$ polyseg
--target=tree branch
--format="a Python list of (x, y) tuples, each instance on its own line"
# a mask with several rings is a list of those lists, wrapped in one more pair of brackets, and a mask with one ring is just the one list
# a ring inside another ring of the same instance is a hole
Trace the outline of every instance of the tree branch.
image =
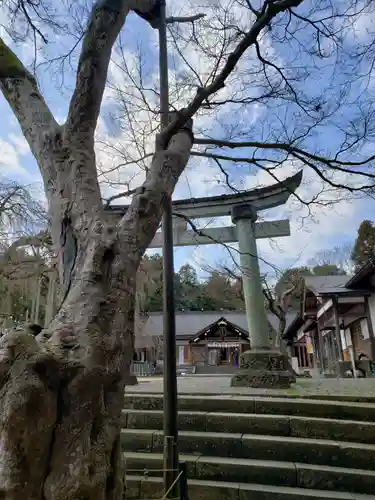
[(126, 191), (121, 192), (111, 196), (106, 199), (106, 202), (104, 208), (108, 208), (109, 206), (114, 200), (128, 196), (134, 195), (137, 191), (139, 188), (135, 188), (133, 189), (129, 189)]
[(155, 153), (148, 173), (145, 182), (136, 192), (129, 207), (124, 216), (118, 223), (119, 233), (121, 237), (121, 248), (127, 256), (132, 255), (136, 266), (149, 245), (159, 225), (165, 201), (171, 195), (189, 159), (192, 142), (192, 119), (183, 129), (173, 136), (166, 150), (160, 150)]
[(194, 15), (185, 17), (181, 16), (173, 17), (173, 16), (166, 18), (166, 24), (183, 23), (193, 22), (203, 18), (207, 15), (203, 13), (202, 13)]
[(82, 49), (78, 65), (75, 90), (71, 99), (66, 127), (67, 138), (75, 140), (77, 135), (82, 136), (82, 134), (93, 143), (93, 139), (104, 91), (112, 48), (129, 12), (129, 2), (122, 0), (98, 0), (94, 5), (89, 19), (88, 26), (83, 42)]
[[(205, 138), (194, 138), (194, 144), (205, 145), (211, 145), (223, 148), (228, 148), (232, 149), (239, 148), (253, 148), (260, 149), (281, 150), (295, 156), (296, 154), (305, 156), (312, 160), (327, 164), (337, 164), (337, 167), (343, 167), (343, 171), (347, 172), (351, 172), (344, 168), (345, 166), (350, 167), (354, 167), (366, 165), (368, 163), (375, 160), (375, 154), (362, 161), (355, 162), (353, 161), (343, 161), (335, 159), (329, 159), (319, 155), (313, 154), (300, 148), (291, 145), (286, 143), (266, 143), (255, 141), (242, 141), (240, 142), (217, 139)], [(375, 178), (375, 174), (373, 174), (362, 172), (355, 172), (363, 175)]]
[(212, 83), (204, 87), (199, 88), (195, 97), (187, 107), (180, 112), (178, 118), (171, 123), (161, 134), (161, 143), (167, 144), (171, 137), (196, 113), (203, 103), (213, 94), (217, 92), (224, 87), (227, 79), (234, 70), (238, 62), (249, 47), (254, 45), (261, 31), (268, 26), (272, 19), (280, 13), (297, 6), (301, 4), (303, 0), (280, 0), (271, 2), (266, 1), (261, 12), (252, 26), (228, 57), (222, 69), (213, 80)]
[(9, 47), (8, 47), (0, 37), (0, 88), (5, 98), (8, 102), (20, 125), (23, 133), (36, 159), (40, 160), (40, 151), (47, 135), (55, 130), (57, 130), (59, 126), (39, 91), (37, 83), (33, 75), (29, 73), (22, 63)]
[(235, 163), (243, 163), (256, 164), (260, 161), (269, 161), (268, 159), (266, 160), (261, 158), (241, 157), (234, 157), (226, 155), (212, 153), (206, 152), (192, 151), (191, 156), (210, 158), (211, 159), (218, 160), (231, 161)]

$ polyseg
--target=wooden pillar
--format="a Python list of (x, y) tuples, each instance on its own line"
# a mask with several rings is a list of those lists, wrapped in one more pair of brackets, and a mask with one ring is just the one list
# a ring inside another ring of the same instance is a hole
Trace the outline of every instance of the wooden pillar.
[(297, 360), (298, 368), (302, 367), (301, 366), (301, 355), (299, 345), (297, 341), (296, 348)]
[(332, 361), (333, 361), (332, 354), (332, 349), (330, 335), (331, 332), (328, 330), (324, 336), (323, 338), (324, 338), (327, 356), (327, 369), (331, 369)]
[(303, 367), (303, 358), (302, 353), (301, 344), (298, 345), (299, 361), (299, 365), (302, 369)]
[(369, 304), (369, 301), (368, 296), (365, 296), (365, 310), (366, 316), (369, 335), (371, 346), (371, 356), (372, 360), (375, 360), (375, 338), (374, 331)]
[(318, 319), (316, 323), (317, 327), (316, 329), (317, 339), (317, 343), (319, 362), (319, 366), (321, 375), (324, 371), (324, 355), (323, 340), (322, 335), (320, 329)]
[(33, 322), (37, 324), (39, 324), (40, 313), (40, 309), (41, 289), (41, 285), (42, 277), (38, 275), (37, 282), (36, 291), (36, 295), (35, 308)]
[(320, 359), (319, 342), (317, 329), (315, 329), (312, 337), (313, 353), (313, 368), (320, 368), (320, 363), (321, 363)]
[(308, 364), (308, 368), (312, 368), (313, 366), (312, 357), (313, 359), (313, 353), (310, 353), (310, 350), (314, 350), (310, 348), (313, 346), (311, 335), (309, 332), (307, 336), (308, 340), (308, 343), (306, 344), (306, 348)]
[(356, 343), (355, 345), (352, 329), (353, 328), (349, 327), (349, 331), (351, 342), (352, 345), (351, 345), (354, 358), (354, 360), (357, 360), (358, 355), (357, 354)]
[(303, 362), (303, 367), (306, 368), (307, 366), (307, 362), (306, 353), (307, 355), (306, 348), (306, 336), (304, 339), (305, 341), (301, 347)]
[(338, 299), (339, 298), (335, 297), (331, 300), (333, 300), (333, 304), (334, 320), (335, 326), (336, 342), (338, 358), (339, 361), (343, 361), (343, 348), (341, 338), (340, 324)]
[(332, 364), (334, 367), (338, 360), (338, 357), (337, 348), (334, 341), (334, 334), (333, 330), (328, 330), (328, 334), (327, 332), (328, 337), (329, 349), (330, 350), (331, 366)]

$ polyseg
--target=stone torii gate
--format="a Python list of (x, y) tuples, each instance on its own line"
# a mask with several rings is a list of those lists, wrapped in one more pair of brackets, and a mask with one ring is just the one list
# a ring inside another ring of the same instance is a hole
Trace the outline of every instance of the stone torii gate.
[[(240, 370), (232, 379), (231, 386), (270, 387), (289, 387), (294, 378), (290, 370), (287, 356), (273, 349), (270, 342), (267, 316), (264, 303), (256, 240), (262, 238), (286, 237), (290, 235), (289, 220), (282, 220), (256, 223), (260, 211), (283, 205), (299, 186), (302, 180), (302, 171), (291, 177), (273, 185), (236, 194), (194, 199), (177, 200), (173, 202), (174, 226), (174, 246), (183, 246), (238, 242), (247, 320), (251, 349), (242, 354), (240, 362)], [(211, 228), (196, 231), (188, 228), (188, 221), (201, 218), (220, 217), (231, 215), (234, 226)], [(106, 210), (115, 216), (121, 216), (127, 211), (127, 206), (110, 206)], [(162, 248), (162, 232), (157, 232), (149, 248)]]

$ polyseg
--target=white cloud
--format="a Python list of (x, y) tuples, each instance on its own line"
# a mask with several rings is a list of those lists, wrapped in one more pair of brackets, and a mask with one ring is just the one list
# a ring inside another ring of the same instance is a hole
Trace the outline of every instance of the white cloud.
[[(348, 243), (354, 240), (359, 224), (366, 216), (371, 218), (375, 208), (375, 201), (368, 198), (349, 199), (347, 190), (329, 190), (327, 184), (323, 186), (320, 178), (308, 168), (304, 168), (304, 180), (296, 193), (302, 200), (309, 201), (313, 199), (315, 195), (325, 188), (322, 198), (328, 205), (312, 204), (308, 207), (299, 201), (295, 196), (291, 196), (285, 205), (259, 214), (259, 220), (276, 220), (286, 218), (290, 220), (291, 236), (269, 240), (258, 240), (261, 270), (271, 276), (288, 267), (304, 265), (320, 251), (335, 247), (342, 242)], [(225, 262), (230, 265), (239, 260), (237, 245), (233, 244), (234, 249), (230, 254), (225, 246), (215, 245), (210, 245), (188, 248), (185, 252), (186, 259), (197, 267), (205, 268), (210, 265), (214, 267), (220, 262)], [(247, 190), (272, 184), (276, 181), (264, 171), (259, 171), (255, 175), (247, 176), (245, 183)], [(288, 163), (275, 173), (281, 181), (296, 172), (300, 166)], [(346, 174), (335, 173), (335, 182), (353, 186), (360, 181), (355, 177), (349, 178)], [(217, 226), (230, 224), (229, 218), (217, 218), (212, 225)]]
[(207, 158), (197, 158), (191, 157), (189, 163), (180, 179), (175, 191), (174, 196), (176, 199), (193, 197), (196, 198), (200, 197), (220, 194), (224, 192), (224, 188), (221, 188), (221, 177), (218, 168), (211, 163)]
[(15, 147), (11, 143), (4, 140), (5, 139), (0, 138), (0, 175), (4, 177), (11, 179), (28, 182), (32, 181), (32, 176), (25, 168), (21, 166), (20, 161), (19, 155)]
[[(305, 167), (303, 181), (296, 193), (300, 199), (306, 202), (311, 202), (320, 193), (317, 203), (312, 202), (309, 206), (305, 205), (294, 196), (291, 196), (285, 206), (270, 210), (266, 215), (267, 219), (290, 218), (291, 236), (278, 239), (276, 245), (274, 241), (260, 240), (258, 244), (260, 252), (264, 259), (279, 267), (287, 265), (303, 265), (319, 251), (332, 247), (343, 238), (350, 239), (354, 238), (356, 231), (365, 211), (375, 207), (375, 201), (362, 198), (353, 199), (345, 189), (332, 189), (320, 179), (316, 173)], [(256, 175), (248, 178), (248, 187), (271, 184), (275, 181), (267, 173), (262, 171)], [(359, 177), (351, 176), (336, 171), (332, 176), (336, 183), (349, 186), (360, 183)], [(298, 169), (299, 165), (286, 164), (279, 173), (275, 172), (278, 178), (282, 179), (294, 173)]]
[(352, 13), (356, 14), (345, 22), (349, 23), (348, 36), (352, 36), (356, 41), (367, 44), (373, 40), (374, 32), (375, 11), (373, 3), (366, 0), (354, 2), (352, 9), (349, 10), (348, 14)]
[(29, 153), (30, 149), (29, 145), (26, 140), (22, 134), (16, 134), (12, 132), (8, 134), (8, 138), (15, 148), (18, 154), (23, 156)]
[[(155, 134), (159, 118), (156, 113), (159, 107), (158, 91), (159, 87), (158, 64), (149, 67), (154, 48), (148, 46), (146, 55), (140, 45), (137, 52), (131, 51), (126, 45), (120, 44), (113, 52), (109, 70), (109, 82), (104, 95), (102, 116), (112, 111), (117, 128), (121, 130), (120, 137), (113, 137), (102, 119), (97, 131), (97, 156), (102, 183), (102, 189), (105, 197), (124, 190), (125, 184), (132, 188), (140, 184), (144, 177), (144, 173), (135, 161), (146, 154), (153, 154)], [(175, 106), (180, 109), (188, 104), (195, 94), (198, 81), (195, 74), (199, 74), (203, 81), (210, 75), (216, 62), (215, 58), (206, 55), (193, 44), (188, 44), (182, 48), (183, 58), (179, 54), (174, 43), (169, 43), (170, 63), (169, 73), (171, 106)], [(176, 189), (174, 197), (195, 197), (224, 192), (222, 177), (217, 167), (206, 161), (192, 158)], [(196, 134), (202, 131), (211, 131), (235, 120), (238, 127), (251, 127), (265, 110), (256, 104), (239, 112), (231, 105), (215, 110), (200, 110), (194, 118), (194, 129)], [(197, 27), (201, 32), (199, 36), (206, 49), (220, 54), (220, 34), (214, 30), (202, 30), (202, 25), (197, 22)], [(251, 21), (244, 15), (244, 11), (231, 2), (231, 11), (234, 25), (248, 27)], [(201, 7), (177, 2), (172, 4), (172, 15), (180, 15), (200, 11)], [(218, 7), (211, 4), (204, 10), (207, 14), (205, 21), (212, 26), (220, 27)], [(241, 79), (235, 78), (230, 84), (218, 93), (218, 99), (225, 99), (229, 92), (241, 91)], [(143, 90), (136, 89), (141, 83), (141, 69)], [(116, 165), (127, 164), (116, 170)], [(185, 30), (186, 25), (181, 25), (181, 30)], [(252, 13), (245, 9), (250, 17)], [(143, 167), (148, 165), (147, 159)]]

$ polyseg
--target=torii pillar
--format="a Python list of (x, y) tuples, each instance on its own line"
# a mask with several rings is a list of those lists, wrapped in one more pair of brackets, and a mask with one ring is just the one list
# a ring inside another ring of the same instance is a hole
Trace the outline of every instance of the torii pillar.
[(243, 386), (263, 388), (288, 388), (295, 378), (292, 373), (287, 355), (272, 347), (267, 316), (265, 306), (257, 250), (255, 230), (255, 223), (257, 219), (257, 209), (250, 204), (233, 205), (232, 212), (232, 220), (236, 227), (238, 240), (243, 283), (243, 289), (246, 308), (246, 313), (251, 349), (243, 353), (240, 359), (240, 370), (231, 380), (231, 386)]

